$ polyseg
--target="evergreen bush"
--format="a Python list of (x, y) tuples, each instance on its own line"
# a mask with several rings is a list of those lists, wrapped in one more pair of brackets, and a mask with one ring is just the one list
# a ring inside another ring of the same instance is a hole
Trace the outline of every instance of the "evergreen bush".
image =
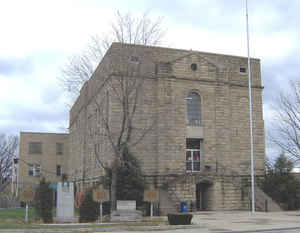
[(45, 181), (44, 177), (40, 182), (40, 183), (36, 190), (35, 199), (35, 210), (38, 217), (42, 219), (44, 223), (49, 223), (53, 222), (52, 210), (53, 204), (53, 191), (50, 187), (50, 183)]
[[(143, 202), (143, 196), (145, 185), (144, 179), (142, 173), (139, 162), (126, 148), (123, 154), (123, 162), (121, 167), (119, 167), (117, 175), (117, 200), (137, 200), (137, 206), (142, 206)], [(108, 169), (107, 172), (106, 183), (106, 187), (109, 189), (111, 180), (111, 169)]]
[(79, 210), (79, 216), (80, 214), (79, 222), (92, 222), (96, 221), (99, 215), (99, 203), (95, 202), (93, 199), (92, 189), (90, 189), (86, 194), (83, 200)]

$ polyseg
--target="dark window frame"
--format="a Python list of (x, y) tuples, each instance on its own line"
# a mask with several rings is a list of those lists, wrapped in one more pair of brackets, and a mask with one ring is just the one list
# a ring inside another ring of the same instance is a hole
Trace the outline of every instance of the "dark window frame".
[(199, 126), (202, 124), (201, 119), (201, 98), (199, 94), (198, 93), (194, 91), (190, 91), (188, 94), (187, 101), (187, 117), (188, 125), (191, 126)]
[(240, 70), (239, 70), (241, 74), (247, 74), (247, 68), (245, 67), (240, 67)]
[(32, 164), (28, 164), (28, 175), (30, 176), (34, 176), (34, 165)]
[(34, 177), (40, 177), (41, 173), (41, 168), (40, 164), (28, 164), (28, 175)]
[(186, 141), (186, 172), (200, 172), (201, 168), (201, 160), (202, 156), (201, 147), (201, 139), (193, 138), (187, 138)]
[(61, 176), (62, 174), (62, 166), (60, 165), (56, 165), (56, 176)]

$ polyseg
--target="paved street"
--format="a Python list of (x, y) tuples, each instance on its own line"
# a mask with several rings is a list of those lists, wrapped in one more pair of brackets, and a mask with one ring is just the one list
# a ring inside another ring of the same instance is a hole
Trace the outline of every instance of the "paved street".
[(140, 232), (147, 233), (160, 231), (164, 233), (240, 233), (252, 233), (256, 232), (269, 233), (300, 233), (300, 211), (278, 212), (259, 212), (252, 214), (251, 212), (237, 211), (212, 212), (201, 212), (195, 213), (192, 221), (193, 225), (187, 226), (158, 226), (154, 227), (126, 226), (113, 226), (116, 224), (113, 224), (107, 227), (102, 227), (98, 224), (94, 224), (93, 228), (90, 228), (81, 224), (72, 225), (72, 229), (59, 229), (53, 230), (49, 229), (45, 230), (0, 230), (0, 233), (58, 233), (56, 232), (65, 233), (71, 233), (82, 232), (87, 233), (106, 232), (125, 233)]
[[(247, 231), (247, 233), (259, 233), (257, 232), (264, 233), (299, 233), (300, 231), (300, 229), (294, 229), (296, 230), (288, 229), (286, 230), (278, 230), (262, 231), (256, 231), (250, 232), (252, 231)], [(236, 233), (240, 233), (238, 232), (233, 232)]]

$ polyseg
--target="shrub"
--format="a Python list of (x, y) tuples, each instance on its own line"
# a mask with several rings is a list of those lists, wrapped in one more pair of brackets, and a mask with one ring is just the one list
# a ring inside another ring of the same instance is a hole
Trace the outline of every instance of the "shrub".
[(263, 191), (267, 194), (275, 201), (285, 210), (295, 210), (300, 208), (300, 197), (299, 192), (300, 186), (300, 182), (291, 172), (294, 166), (293, 162), (287, 157), (282, 153), (275, 161), (275, 163), (267, 163), (265, 179), (260, 183), (260, 185)]
[[(137, 158), (126, 148), (123, 154), (123, 161), (122, 166), (119, 167), (117, 171), (117, 200), (136, 200), (137, 207), (140, 207), (143, 203), (143, 197), (145, 185), (145, 181), (143, 177), (141, 169), (140, 164)], [(112, 170), (107, 168), (107, 175), (105, 179), (105, 184), (106, 188), (109, 188), (111, 184)]]
[(168, 221), (170, 225), (190, 225), (191, 223), (191, 219), (192, 221), (193, 215), (191, 214), (168, 214)]
[(53, 192), (49, 185), (49, 182), (46, 182), (44, 178), (40, 181), (40, 183), (37, 189), (36, 188), (35, 201), (35, 210), (38, 216), (42, 219), (44, 223), (49, 223), (53, 222), (52, 210), (53, 198)]
[(99, 215), (99, 205), (97, 202), (93, 201), (92, 189), (90, 189), (86, 194), (81, 204), (79, 211), (80, 219), (79, 217), (79, 222), (91, 222), (96, 221)]

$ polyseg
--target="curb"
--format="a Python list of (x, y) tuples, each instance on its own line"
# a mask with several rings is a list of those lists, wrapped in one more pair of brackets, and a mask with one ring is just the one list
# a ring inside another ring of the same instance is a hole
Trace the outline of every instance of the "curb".
[(82, 232), (86, 233), (91, 232), (107, 232), (128, 231), (164, 231), (168, 230), (189, 229), (193, 229), (206, 228), (199, 225), (175, 225), (173, 226), (138, 226), (110, 227), (96, 228), (98, 227), (93, 228), (89, 228), (65, 229), (61, 228), (53, 229), (4, 229), (0, 229), (0, 233), (78, 233)]
[[(133, 226), (115, 227), (93, 228), (61, 229), (24, 229), (0, 229), (0, 233), (79, 233), (104, 232), (108, 232), (127, 231), (131, 231), (135, 232), (140, 231), (161, 231), (185, 229), (206, 229), (208, 228), (203, 226), (197, 225), (175, 225), (173, 226)], [(214, 233), (245, 233), (266, 232), (279, 231), (286, 230), (284, 231), (291, 230), (295, 230), (300, 229), (300, 227), (292, 227), (290, 228), (275, 228), (267, 229), (245, 230), (240, 230), (242, 231), (237, 230), (231, 231), (233, 230), (227, 231), (214, 231)]]
[(248, 230), (243, 230), (239, 231), (239, 230), (232, 231), (228, 231), (214, 232), (215, 233), (247, 233), (264, 232), (280, 231), (295, 230), (300, 229), (300, 227), (292, 227), (290, 228), (276, 228), (264, 229)]

